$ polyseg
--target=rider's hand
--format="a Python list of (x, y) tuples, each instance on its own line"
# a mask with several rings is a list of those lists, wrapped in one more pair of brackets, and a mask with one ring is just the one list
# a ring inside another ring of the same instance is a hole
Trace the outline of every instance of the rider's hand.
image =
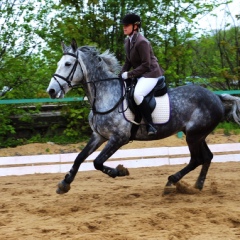
[(123, 74), (122, 72), (122, 77), (123, 79), (127, 79), (128, 77), (128, 72), (124, 72)]

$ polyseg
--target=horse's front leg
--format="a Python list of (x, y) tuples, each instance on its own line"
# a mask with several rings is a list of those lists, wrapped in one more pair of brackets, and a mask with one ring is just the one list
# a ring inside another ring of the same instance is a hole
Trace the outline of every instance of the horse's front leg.
[(111, 177), (114, 178), (118, 176), (124, 176), (129, 175), (129, 172), (127, 168), (123, 167), (123, 165), (120, 165), (115, 168), (112, 168), (104, 165), (103, 163), (110, 157), (122, 146), (128, 142), (127, 138), (125, 141), (122, 137), (114, 136), (108, 141), (108, 142), (104, 149), (101, 152), (94, 161), (94, 166), (96, 169), (101, 171)]
[(58, 183), (58, 188), (56, 192), (59, 194), (67, 193), (70, 189), (70, 185), (73, 181), (77, 173), (82, 162), (100, 146), (107, 140), (96, 133), (93, 133), (89, 141), (82, 151), (80, 152), (75, 160), (73, 165), (71, 169), (65, 176), (64, 180)]

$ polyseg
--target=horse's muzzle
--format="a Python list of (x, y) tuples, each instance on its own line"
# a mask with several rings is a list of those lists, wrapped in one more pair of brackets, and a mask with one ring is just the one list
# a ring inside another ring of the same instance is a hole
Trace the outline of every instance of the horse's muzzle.
[(49, 94), (50, 98), (54, 99), (59, 98), (57, 99), (61, 98), (64, 98), (64, 94), (62, 90), (61, 92), (61, 90), (57, 92), (54, 88), (49, 88), (51, 89), (47, 89), (47, 93)]
[(56, 91), (54, 89), (51, 89), (47, 90), (47, 91), (49, 95), (52, 99), (56, 98)]

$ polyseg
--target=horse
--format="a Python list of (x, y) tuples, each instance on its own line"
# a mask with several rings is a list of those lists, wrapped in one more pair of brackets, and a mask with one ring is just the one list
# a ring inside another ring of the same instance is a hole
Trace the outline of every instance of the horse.
[[(87, 46), (78, 47), (76, 41), (73, 39), (69, 47), (62, 42), (63, 55), (58, 63), (57, 69), (50, 81), (47, 91), (51, 98), (63, 98), (68, 91), (75, 87), (81, 86), (85, 92), (91, 107), (89, 115), (89, 122), (92, 132), (90, 139), (84, 148), (77, 156), (70, 170), (65, 176), (63, 180), (58, 183), (57, 193), (62, 194), (67, 193), (70, 189), (70, 184), (73, 182), (81, 164), (84, 160), (104, 143), (106, 143), (103, 149), (93, 162), (95, 169), (100, 171), (112, 178), (119, 177), (123, 177), (129, 175), (129, 170), (122, 165), (112, 168), (104, 164), (118, 149), (129, 142), (131, 137), (131, 130), (134, 124), (126, 119), (123, 115), (122, 106), (124, 100), (123, 81), (118, 75), (120, 69), (120, 65), (115, 55), (107, 51), (101, 53), (95, 47)], [(170, 187), (175, 188), (177, 183), (187, 174), (201, 165), (201, 169), (194, 186), (197, 190), (202, 190), (211, 162), (213, 155), (206, 142), (206, 138), (215, 128), (219, 123), (225, 120), (231, 121), (240, 124), (240, 98), (227, 94), (218, 95), (203, 87), (196, 85), (187, 85), (169, 89), (168, 91), (170, 106), (170, 119), (165, 123), (155, 125), (158, 134), (148, 136), (145, 124), (140, 124), (137, 131), (132, 140), (143, 141), (147, 141), (163, 139), (181, 131), (185, 134), (187, 143), (190, 153), (190, 160), (188, 164), (179, 171), (169, 176), (166, 183), (165, 188)]]

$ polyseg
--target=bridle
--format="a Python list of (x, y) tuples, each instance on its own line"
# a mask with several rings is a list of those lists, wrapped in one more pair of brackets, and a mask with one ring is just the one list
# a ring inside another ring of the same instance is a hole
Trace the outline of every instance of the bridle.
[[(78, 59), (78, 52), (75, 54), (66, 52), (62, 55), (69, 55), (75, 58), (76, 59), (72, 69), (67, 77), (64, 77), (58, 74), (53, 74), (53, 77), (55, 81), (59, 84), (60, 88), (63, 92), (65, 95), (65, 92), (63, 86), (61, 85), (56, 77), (60, 78), (66, 82), (67, 82), (68, 86), (71, 88), (77, 87), (79, 85), (72, 85), (71, 83), (78, 64), (79, 64), (80, 67), (84, 78), (84, 72), (81, 64)], [(94, 114), (103, 114), (101, 115), (107, 114), (111, 112), (117, 108), (117, 107), (124, 98), (125, 96), (122, 94), (119, 99), (114, 106), (110, 109), (106, 111), (97, 111), (95, 104), (96, 100), (96, 95), (97, 89), (95, 83), (97, 82), (104, 81), (119, 80), (122, 87), (123, 86), (124, 86), (122, 79), (119, 78), (119, 77), (116, 77), (112, 78), (100, 79), (96, 81), (86, 81), (86, 84), (93, 84), (94, 91), (94, 95), (93, 102), (91, 108)]]
[[(68, 86), (68, 87), (73, 88), (77, 85), (72, 85), (72, 80), (78, 64), (79, 64), (80, 67), (83, 74), (83, 70), (81, 65), (79, 61), (78, 60), (78, 51), (77, 54), (69, 53), (67, 52), (63, 54), (64, 55), (69, 55), (75, 58), (76, 59), (74, 64), (68, 76), (66, 77), (64, 77), (60, 75), (55, 73), (54, 75), (53, 73), (53, 77), (55, 81), (59, 84), (60, 88), (63, 92), (65, 95), (65, 91), (62, 85), (61, 85), (56, 77), (60, 78), (66, 82), (67, 82)], [(84, 74), (83, 75), (84, 77)]]

